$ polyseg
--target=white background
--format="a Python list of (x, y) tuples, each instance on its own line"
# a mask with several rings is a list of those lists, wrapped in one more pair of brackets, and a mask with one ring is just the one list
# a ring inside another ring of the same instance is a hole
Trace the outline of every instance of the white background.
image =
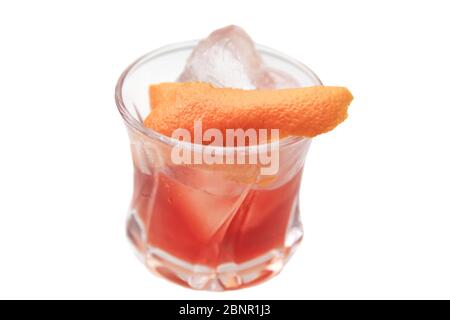
[[(450, 209), (449, 190), (450, 84), (449, 9), (446, 1), (231, 1), (1, 1), (0, 9), (0, 298), (178, 298), (183, 299), (302, 298), (450, 298)], [(210, 31), (232, 23), (243, 26), (256, 40), (297, 58), (312, 68), (326, 84), (348, 86), (355, 96), (348, 120), (335, 131), (314, 140), (307, 163), (302, 192), (302, 208), (306, 234), (303, 244), (281, 275), (260, 286), (235, 292), (220, 293), (198, 292), (178, 287), (152, 275), (134, 257), (124, 234), (125, 215), (132, 192), (132, 168), (127, 135), (113, 99), (115, 82), (125, 67), (140, 55), (168, 43), (206, 36)]]

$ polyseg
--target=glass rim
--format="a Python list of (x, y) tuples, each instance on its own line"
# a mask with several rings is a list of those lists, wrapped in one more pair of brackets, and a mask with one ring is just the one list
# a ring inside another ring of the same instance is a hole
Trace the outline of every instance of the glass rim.
[[(276, 143), (278, 148), (309, 140), (312, 138), (304, 137), (290, 136), (282, 138), (279, 140), (267, 143), (247, 146), (243, 146), (231, 147), (227, 146), (223, 147), (219, 146), (203, 145), (182, 141), (173, 138), (162, 134), (154, 130), (144, 126), (130, 113), (129, 109), (123, 99), (123, 86), (127, 78), (133, 70), (139, 67), (140, 64), (150, 59), (155, 59), (163, 55), (169, 54), (173, 52), (189, 48), (193, 48), (200, 40), (190, 40), (166, 45), (151, 51), (141, 56), (132, 63), (123, 71), (118, 80), (115, 89), (115, 100), (118, 110), (126, 124), (138, 132), (152, 140), (156, 140), (170, 146), (184, 146), (196, 150), (213, 149), (219, 151), (247, 151), (256, 151), (260, 149), (266, 149)], [(279, 51), (267, 46), (255, 43), (257, 50), (265, 54), (269, 54), (290, 64), (300, 69), (305, 73), (319, 85), (323, 85), (319, 78), (309, 67), (297, 60)]]

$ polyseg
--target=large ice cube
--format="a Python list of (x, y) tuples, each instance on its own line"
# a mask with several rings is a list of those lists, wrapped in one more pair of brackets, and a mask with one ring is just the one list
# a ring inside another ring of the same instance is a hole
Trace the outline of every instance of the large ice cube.
[(291, 87), (299, 86), (294, 79), (280, 71), (270, 69), (266, 67), (252, 40), (249, 36), (242, 28), (233, 25), (215, 31), (199, 43), (192, 53), (186, 64), (185, 69), (178, 80), (182, 82), (195, 81), (207, 82), (219, 87), (230, 87), (246, 89), (256, 89), (260, 88), (269, 89)]
[(235, 26), (229, 26), (215, 31), (199, 43), (188, 60), (184, 71), (178, 80), (183, 82), (192, 81), (198, 81), (207, 82), (219, 87), (234, 87), (248, 89), (254, 89), (257, 81), (260, 76), (262, 65), (262, 61), (254, 46), (254, 43), (245, 31), (239, 27)]

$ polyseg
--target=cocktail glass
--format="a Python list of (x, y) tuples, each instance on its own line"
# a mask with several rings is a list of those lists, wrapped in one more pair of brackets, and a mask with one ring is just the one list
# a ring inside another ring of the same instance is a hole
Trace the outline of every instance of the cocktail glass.
[[(193, 153), (203, 153), (206, 148), (217, 148), (217, 152), (239, 154), (249, 157), (266, 151), (270, 144), (235, 147), (212, 147), (178, 141), (144, 127), (143, 120), (150, 111), (148, 92), (149, 84), (175, 81), (197, 41), (170, 45), (144, 55), (124, 71), (116, 86), (116, 103), (128, 130), (134, 166), (134, 190), (127, 222), (127, 234), (142, 261), (150, 270), (167, 279), (190, 288), (216, 291), (238, 289), (259, 283), (279, 273), (301, 240), (303, 233), (299, 210), (299, 193), (304, 163), (312, 139), (301, 137), (288, 137), (278, 141), (279, 167), (277, 174), (269, 176), (261, 175), (260, 164), (236, 164), (222, 165), (200, 164), (177, 164), (172, 161), (171, 152), (175, 146), (187, 149)], [(304, 65), (268, 47), (256, 45), (267, 66), (287, 73), (303, 86), (322, 85), (317, 76)]]

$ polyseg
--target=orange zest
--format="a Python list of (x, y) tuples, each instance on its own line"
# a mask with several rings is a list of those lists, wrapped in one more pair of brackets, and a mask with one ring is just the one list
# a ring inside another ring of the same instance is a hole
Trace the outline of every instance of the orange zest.
[(224, 134), (226, 129), (279, 129), (281, 137), (286, 136), (296, 136), (313, 137), (333, 129), (347, 118), (348, 107), (353, 98), (349, 90), (344, 87), (321, 86), (275, 90), (247, 90), (227, 88), (217, 88), (205, 83), (163, 83), (155, 85), (151, 85), (149, 89), (152, 111), (145, 121), (145, 126), (169, 137), (176, 129), (183, 128), (192, 132), (195, 120), (201, 120), (203, 129), (215, 128), (221, 130)]

